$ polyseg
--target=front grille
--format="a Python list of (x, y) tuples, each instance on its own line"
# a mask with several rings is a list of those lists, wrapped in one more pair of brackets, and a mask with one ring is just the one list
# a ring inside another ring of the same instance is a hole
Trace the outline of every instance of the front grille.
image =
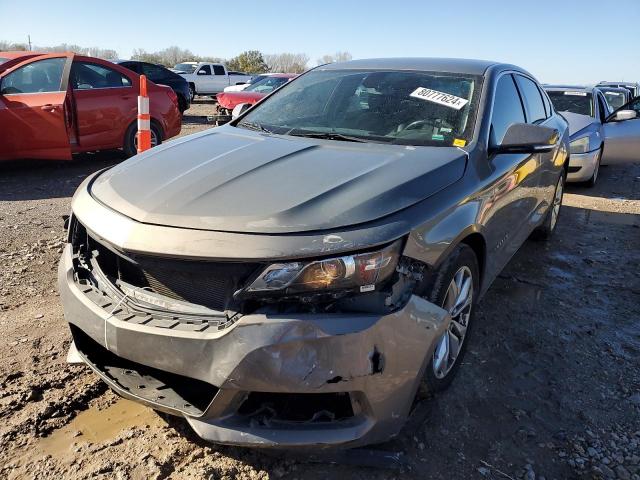
[(222, 262), (181, 260), (137, 254), (114, 252), (88, 235), (82, 225), (76, 222), (76, 228), (84, 230), (84, 235), (73, 235), (73, 238), (85, 239), (88, 252), (94, 259), (102, 272), (113, 281), (120, 280), (136, 287), (143, 288), (176, 300), (184, 301), (219, 311), (233, 309), (237, 306), (232, 295), (246, 283), (249, 278), (262, 266), (258, 263)]

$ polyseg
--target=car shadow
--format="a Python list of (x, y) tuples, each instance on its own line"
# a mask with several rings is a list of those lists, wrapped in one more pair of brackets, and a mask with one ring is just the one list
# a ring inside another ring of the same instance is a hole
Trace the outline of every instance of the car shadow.
[(124, 152), (116, 150), (74, 155), (73, 161), (31, 160), (16, 160), (0, 162), (0, 201), (21, 201), (68, 197), (72, 196), (79, 185), (87, 176), (99, 170), (115, 165), (125, 159)]

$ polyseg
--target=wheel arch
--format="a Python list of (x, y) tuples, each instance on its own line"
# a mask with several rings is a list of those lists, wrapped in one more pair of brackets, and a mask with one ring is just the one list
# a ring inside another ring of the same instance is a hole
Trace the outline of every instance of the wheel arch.
[(480, 277), (479, 280), (480, 290), (482, 291), (484, 287), (485, 271), (486, 266), (487, 250), (486, 240), (483, 234), (480, 226), (475, 225), (471, 225), (466, 228), (452, 241), (433, 267), (438, 269), (442, 264), (451, 254), (455, 248), (462, 244), (471, 248), (475, 255), (478, 262), (478, 268)]

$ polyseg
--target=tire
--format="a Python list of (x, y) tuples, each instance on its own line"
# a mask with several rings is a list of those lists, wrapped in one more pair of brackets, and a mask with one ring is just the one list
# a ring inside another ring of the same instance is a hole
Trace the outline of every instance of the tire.
[[(452, 320), (457, 321), (458, 325), (453, 321), (440, 339), (436, 341), (436, 346), (427, 363), (420, 387), (420, 396), (425, 396), (444, 390), (450, 385), (462, 362), (473, 326), (473, 316), (480, 283), (478, 260), (473, 250), (465, 244), (460, 244), (437, 270), (427, 278), (425, 283), (419, 292), (423, 298), (448, 310), (453, 313), (455, 307), (451, 308), (452, 301), (455, 292), (452, 285), (456, 283), (458, 276), (462, 274), (462, 285), (465, 286), (468, 279), (470, 295), (466, 300), (467, 306), (458, 314), (452, 314)], [(458, 324), (466, 327), (457, 353), (453, 358), (453, 346), (450, 334), (459, 339), (460, 331)], [(443, 348), (447, 349), (447, 364), (445, 369), (443, 362)], [(460, 294), (466, 289), (462, 288)]]
[(601, 146), (601, 147), (598, 154), (598, 159), (593, 173), (591, 178), (584, 183), (585, 186), (591, 188), (595, 186), (598, 177), (602, 156), (603, 150), (603, 146)]
[(182, 95), (178, 95), (178, 108), (181, 114), (185, 114), (183, 113), (188, 109), (186, 100)]
[(194, 84), (189, 84), (189, 88), (190, 98), (191, 103), (193, 103), (194, 99), (195, 99), (196, 93)]
[[(137, 132), (137, 123), (135, 122), (130, 125), (125, 134), (123, 146), (123, 150), (127, 158), (131, 157), (137, 154), (137, 142), (136, 138)], [(152, 147), (162, 144), (162, 135), (159, 127), (153, 120), (151, 123)]]
[(566, 176), (564, 172), (560, 176), (556, 185), (556, 188), (554, 192), (554, 199), (545, 216), (543, 223), (537, 228), (536, 228), (532, 234), (532, 238), (535, 240), (546, 240), (550, 238), (555, 230), (561, 212), (562, 202), (566, 180)]

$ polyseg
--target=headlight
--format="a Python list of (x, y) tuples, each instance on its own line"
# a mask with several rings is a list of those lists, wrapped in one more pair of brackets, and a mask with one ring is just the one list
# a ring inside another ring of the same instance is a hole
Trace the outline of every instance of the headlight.
[(269, 266), (244, 290), (245, 295), (270, 293), (293, 294), (304, 292), (316, 292), (326, 290), (340, 290), (351, 289), (361, 292), (367, 292), (375, 290), (377, 285), (388, 278), (394, 271), (398, 262), (402, 241), (398, 240), (385, 248), (371, 252), (305, 262), (276, 263)]
[(570, 153), (574, 154), (578, 154), (587, 153), (589, 150), (589, 137), (583, 137), (570, 142)]

